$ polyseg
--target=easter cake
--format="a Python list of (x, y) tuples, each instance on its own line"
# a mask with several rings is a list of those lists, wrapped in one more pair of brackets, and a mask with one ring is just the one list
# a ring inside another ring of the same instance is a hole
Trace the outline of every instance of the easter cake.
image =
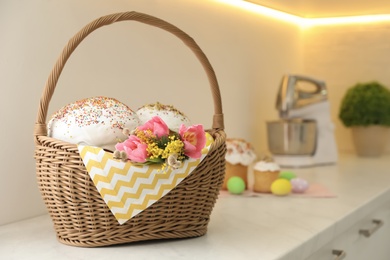
[(252, 148), (251, 144), (242, 139), (236, 138), (228, 138), (226, 141), (227, 152), (225, 157), (226, 163), (225, 177), (222, 189), (225, 190), (227, 189), (227, 183), (230, 178), (235, 176), (239, 177), (244, 180), (246, 188), (248, 185), (248, 177), (247, 179), (248, 166), (253, 163), (256, 159), (256, 155), (253, 148)]
[(279, 178), (280, 170), (279, 165), (276, 163), (270, 158), (266, 157), (261, 160), (254, 165), (253, 173), (254, 175), (254, 184), (253, 188), (254, 192), (266, 193), (270, 193), (271, 191), (271, 186), (273, 182)]
[(114, 152), (116, 143), (127, 138), (122, 132), (124, 128), (131, 130), (135, 129), (140, 123), (137, 114), (126, 105), (113, 98), (99, 96), (83, 99), (69, 104), (63, 107), (53, 114), (48, 124), (48, 136), (67, 142), (75, 144), (80, 144), (100, 147)]
[(175, 132), (179, 132), (179, 127), (183, 124), (190, 127), (191, 123), (188, 117), (183, 113), (171, 105), (165, 105), (158, 102), (152, 104), (148, 104), (143, 106), (139, 108), (136, 112), (142, 124), (143, 124), (151, 119), (155, 116), (159, 116), (167, 125), (169, 129)]

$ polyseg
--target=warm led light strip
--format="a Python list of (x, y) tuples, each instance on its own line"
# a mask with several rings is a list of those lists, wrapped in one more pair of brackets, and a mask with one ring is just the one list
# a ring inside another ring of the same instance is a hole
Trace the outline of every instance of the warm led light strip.
[(340, 17), (318, 18), (304, 18), (309, 21), (307, 22), (306, 26), (327, 25), (344, 24), (365, 23), (370, 23), (381, 22), (390, 21), (390, 15), (386, 14), (379, 14), (377, 15), (372, 15), (352, 16)]
[(368, 23), (390, 21), (390, 15), (386, 14), (371, 15), (355, 16), (335, 17), (319, 18), (306, 18), (294, 15), (279, 11), (259, 5), (249, 2), (242, 0), (214, 0), (235, 6), (246, 10), (277, 19), (295, 24), (304, 27), (323, 25), (351, 24), (356, 23)]
[(304, 23), (305, 22), (305, 18), (279, 11), (259, 5), (241, 0), (214, 0), (216, 1), (232, 5), (246, 10), (252, 12), (266, 16), (284, 21), (289, 22), (300, 25)]

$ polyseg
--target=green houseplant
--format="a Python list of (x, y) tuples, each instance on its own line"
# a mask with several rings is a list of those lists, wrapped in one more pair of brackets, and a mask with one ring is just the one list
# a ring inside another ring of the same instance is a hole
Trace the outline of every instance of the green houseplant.
[(390, 90), (381, 84), (374, 81), (375, 82), (359, 83), (349, 88), (342, 100), (339, 115), (339, 117), (344, 125), (352, 128), (352, 135), (357, 154), (361, 156), (377, 156), (381, 155), (387, 142), (388, 134), (390, 127)]

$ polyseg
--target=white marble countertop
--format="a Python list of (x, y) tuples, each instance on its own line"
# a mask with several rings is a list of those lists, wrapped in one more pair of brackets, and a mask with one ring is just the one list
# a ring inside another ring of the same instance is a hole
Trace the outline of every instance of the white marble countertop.
[(336, 165), (293, 170), (296, 174), (312, 183), (319, 183), (325, 186), (337, 196), (332, 198), (283, 197), (269, 196), (254, 197), (230, 196), (219, 198), (212, 214), (207, 234), (203, 237), (187, 239), (145, 242), (100, 248), (81, 248), (64, 245), (57, 242), (50, 218), (46, 215), (6, 225), (0, 227), (0, 259), (111, 259), (223, 259), (240, 259), (285, 260), (304, 259), (350, 227), (359, 217), (367, 214), (378, 206), (390, 200), (390, 156), (386, 155), (378, 159), (360, 158), (351, 155), (342, 157)]

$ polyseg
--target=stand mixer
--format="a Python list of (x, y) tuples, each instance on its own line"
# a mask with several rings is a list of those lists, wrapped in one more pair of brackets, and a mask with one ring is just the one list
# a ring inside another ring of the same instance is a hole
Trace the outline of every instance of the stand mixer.
[[(316, 124), (313, 136), (313, 148), (310, 154), (301, 154), (293, 152), (287, 153), (282, 152), (278, 153), (270, 149), (275, 161), (282, 167), (304, 167), (328, 164), (336, 163), (338, 157), (337, 148), (334, 136), (334, 126), (331, 120), (330, 113), (330, 105), (328, 101), (327, 92), (325, 82), (313, 79), (308, 77), (296, 75), (285, 75), (282, 79), (277, 98), (276, 105), (282, 124), (288, 124), (293, 121), (303, 122), (310, 121)], [(300, 133), (290, 133), (294, 131), (299, 132), (285, 125), (281, 128), (285, 146), (289, 142), (288, 138), (293, 138), (290, 136), (296, 136), (299, 140), (306, 132), (299, 130)], [(269, 146), (270, 146), (272, 132), (268, 124)], [(300, 140), (301, 144), (304, 147), (304, 141)], [(298, 83), (303, 83), (304, 88)]]

